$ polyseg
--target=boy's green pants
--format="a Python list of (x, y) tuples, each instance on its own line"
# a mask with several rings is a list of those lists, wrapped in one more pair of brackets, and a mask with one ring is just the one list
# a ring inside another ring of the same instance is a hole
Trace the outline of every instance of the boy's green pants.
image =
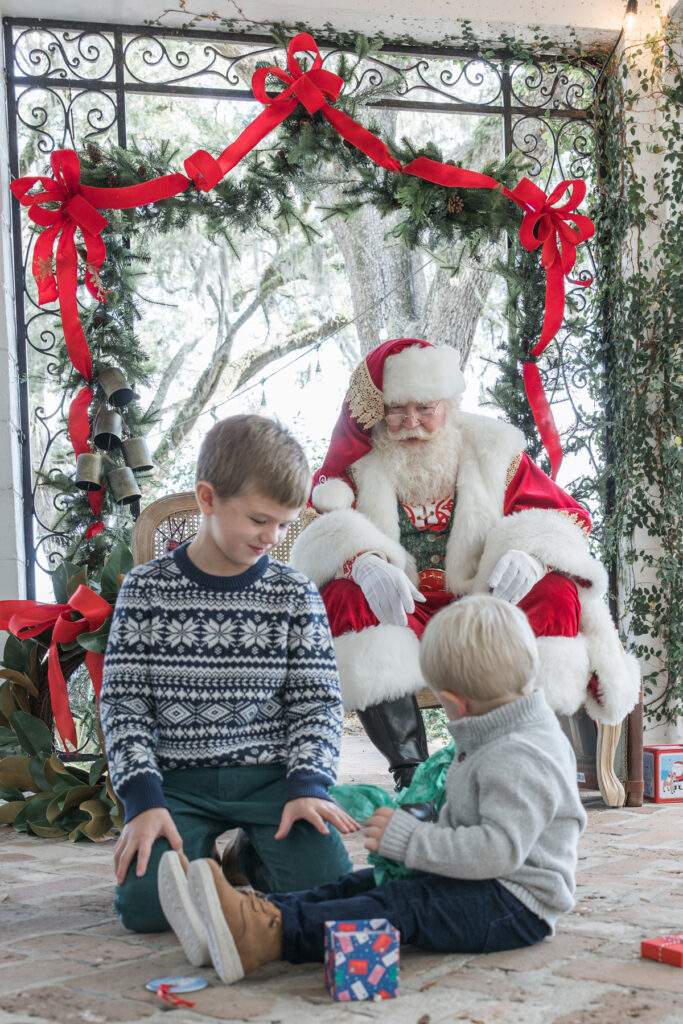
[[(329, 835), (320, 834), (309, 822), (297, 821), (285, 839), (274, 840), (284, 805), (286, 768), (281, 765), (265, 764), (176, 770), (163, 774), (163, 789), (175, 824), (183, 840), (183, 851), (189, 860), (211, 857), (216, 837), (230, 828), (243, 827), (251, 841), (240, 855), (240, 868), (255, 888), (265, 892), (284, 892), (308, 889), (336, 879), (353, 869), (338, 832), (331, 824)], [(141, 879), (135, 876), (136, 859), (132, 862), (123, 885), (115, 887), (115, 908), (124, 926), (135, 932), (157, 932), (169, 929), (157, 896), (157, 874), (160, 857), (170, 846), (164, 837), (154, 843), (146, 873)]]

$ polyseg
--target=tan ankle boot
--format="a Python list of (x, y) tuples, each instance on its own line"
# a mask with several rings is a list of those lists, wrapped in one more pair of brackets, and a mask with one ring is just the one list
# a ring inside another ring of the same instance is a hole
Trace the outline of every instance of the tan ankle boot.
[(280, 909), (266, 899), (250, 893), (236, 891), (225, 879), (219, 866), (212, 860), (196, 860), (189, 865), (188, 881), (191, 898), (206, 930), (212, 962), (220, 978), (227, 984), (231, 984), (259, 967), (282, 957), (282, 917)]
[(193, 905), (190, 895), (187, 878), (189, 862), (183, 852), (166, 851), (160, 861), (157, 880), (159, 899), (165, 917), (181, 944), (190, 963), (196, 966), (202, 966), (210, 963), (210, 953), (204, 926)]

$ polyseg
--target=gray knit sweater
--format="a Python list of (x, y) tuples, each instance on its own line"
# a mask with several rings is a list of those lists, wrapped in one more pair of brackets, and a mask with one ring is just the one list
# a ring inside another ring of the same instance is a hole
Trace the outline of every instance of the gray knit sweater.
[(553, 930), (558, 917), (573, 908), (578, 839), (587, 822), (576, 784), (575, 755), (540, 690), (477, 717), (467, 717), (449, 724), (458, 751), (446, 777), (446, 800), (437, 823), (422, 823), (404, 811), (395, 812), (382, 838), (379, 853), (411, 868), (459, 879), (496, 879)]

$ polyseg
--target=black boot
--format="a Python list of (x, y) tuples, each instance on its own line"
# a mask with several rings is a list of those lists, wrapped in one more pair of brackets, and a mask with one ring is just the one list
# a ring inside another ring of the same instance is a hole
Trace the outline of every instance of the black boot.
[[(399, 791), (408, 787), (419, 764), (425, 761), (429, 756), (423, 719), (415, 697), (409, 694), (396, 700), (381, 702), (356, 713), (372, 743), (386, 758), (395, 783), (395, 790)], [(430, 801), (402, 806), (421, 820), (432, 820), (433, 806)]]

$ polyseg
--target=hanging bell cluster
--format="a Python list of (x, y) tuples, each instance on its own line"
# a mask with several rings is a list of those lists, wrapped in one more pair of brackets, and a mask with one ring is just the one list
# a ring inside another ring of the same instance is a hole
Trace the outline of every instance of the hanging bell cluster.
[[(120, 505), (134, 505), (140, 500), (141, 494), (134, 474), (151, 470), (154, 466), (145, 437), (130, 437), (122, 410), (138, 397), (119, 368), (108, 367), (99, 372), (98, 380), (104, 399), (99, 404), (93, 415), (90, 443), (91, 451), (78, 455), (75, 482), (77, 487), (87, 492), (100, 490), (104, 485), (105, 479), (114, 501)], [(114, 455), (122, 455), (125, 466), (115, 465)]]

